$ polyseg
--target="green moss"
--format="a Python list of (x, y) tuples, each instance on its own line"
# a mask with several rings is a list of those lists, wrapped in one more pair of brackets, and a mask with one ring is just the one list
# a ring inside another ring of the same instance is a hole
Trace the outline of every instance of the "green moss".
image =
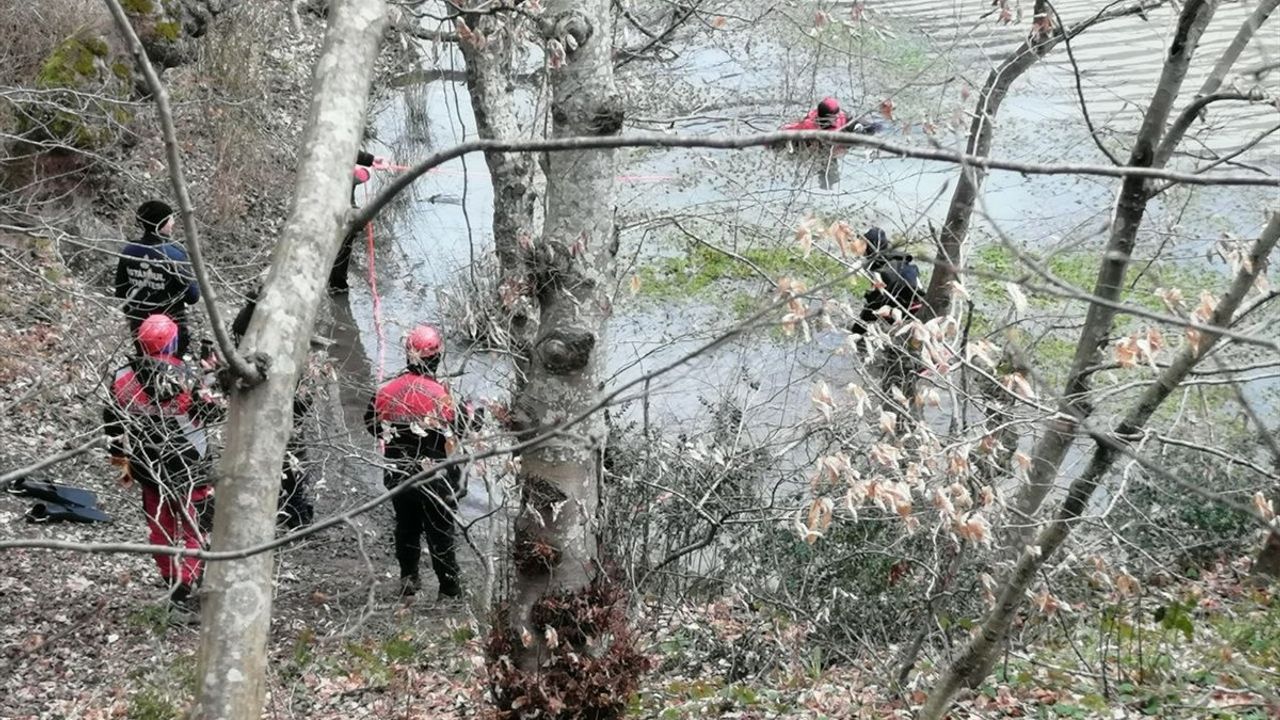
[(181, 711), (173, 701), (160, 689), (153, 687), (147, 687), (131, 696), (128, 717), (138, 720), (178, 720), (181, 716)]
[(152, 0), (122, 0), (122, 6), (129, 12), (136, 14), (150, 14), (157, 8)]
[[(41, 65), (35, 80), (36, 87), (46, 90), (67, 90), (92, 93), (105, 96), (124, 97), (128, 91), (129, 66), (120, 61), (110, 62), (110, 47), (101, 36), (78, 35), (66, 39), (57, 45)], [(117, 123), (126, 124), (132, 116), (122, 107), (105, 111), (111, 113), (109, 118), (96, 113), (83, 114), (62, 109), (69, 102), (44, 99), (27, 104), (19, 118), (18, 131), (24, 136), (35, 140), (60, 142), (82, 148), (95, 148), (113, 140)]]
[(179, 23), (173, 21), (157, 22), (154, 28), (156, 35), (166, 40), (175, 41), (179, 38), (181, 27)]
[[(1002, 278), (1011, 278), (1015, 276), (1015, 269), (1016, 261), (1012, 254), (1004, 245), (990, 244), (977, 249), (970, 260), (970, 267), (985, 274), (989, 273)], [(1004, 293), (1000, 280), (993, 277), (980, 277), (977, 281), (977, 285), (982, 295), (988, 298), (994, 298)]]
[(84, 47), (96, 57), (106, 57), (110, 49), (106, 41), (100, 37), (90, 37), (81, 41)]
[[(761, 273), (773, 280), (784, 277), (805, 281), (810, 287), (831, 280), (849, 271), (843, 264), (823, 255), (812, 254), (806, 259), (798, 248), (786, 246), (749, 248), (736, 251), (739, 259), (701, 244), (688, 249), (684, 255), (664, 258), (640, 270), (642, 296), (661, 299), (703, 296), (714, 293), (722, 297), (727, 297), (718, 285), (723, 281), (763, 280)], [(861, 291), (866, 284), (866, 280), (850, 279), (843, 284), (850, 291)], [(734, 296), (736, 306), (744, 302)]]
[(37, 86), (43, 89), (70, 88), (78, 88), (88, 79), (92, 79), (98, 76), (97, 58), (106, 53), (105, 43), (99, 38), (89, 38), (71, 37), (59, 44), (44, 62), (36, 78)]
[[(1160, 261), (1149, 264), (1142, 260), (1135, 260), (1127, 270), (1121, 299), (1125, 302), (1135, 304), (1150, 310), (1163, 312), (1167, 310), (1155, 292), (1159, 288), (1180, 288), (1187, 301), (1194, 303), (1200, 289), (1222, 287), (1222, 276), (1212, 268), (1189, 266), (1171, 261)], [(977, 281), (980, 298), (989, 301), (999, 301), (1006, 296), (1003, 281), (1029, 275), (1032, 271), (1021, 264), (1011, 251), (1002, 244), (990, 244), (976, 250), (969, 264), (976, 270), (995, 275), (999, 278), (982, 278)], [(1100, 255), (1095, 252), (1057, 252), (1044, 259), (1031, 252), (1026, 254), (1057, 279), (1085, 292), (1091, 292), (1096, 282)], [(1029, 297), (1034, 306), (1044, 307), (1062, 303), (1065, 299), (1052, 295), (1043, 294)], [(1038, 286), (1050, 286), (1041, 278), (1033, 276), (1031, 281)]]

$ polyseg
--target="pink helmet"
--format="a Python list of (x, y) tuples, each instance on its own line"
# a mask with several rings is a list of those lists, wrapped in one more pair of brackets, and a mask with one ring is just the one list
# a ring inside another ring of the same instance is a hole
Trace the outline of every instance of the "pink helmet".
[(838, 114), (841, 110), (839, 102), (833, 97), (827, 97), (818, 103), (817, 110), (819, 115), (826, 116), (833, 116)]
[(165, 355), (172, 355), (176, 350), (179, 333), (178, 327), (174, 321), (165, 314), (154, 314), (147, 317), (141, 324), (137, 332), (137, 338), (139, 346), (146, 355), (153, 357)]
[(356, 166), (353, 171), (353, 178), (356, 184), (362, 184), (368, 182), (371, 176), (370, 170), (368, 168), (361, 166)]
[(405, 339), (405, 348), (408, 361), (412, 363), (437, 356), (443, 351), (443, 340), (440, 332), (435, 326), (422, 324), (412, 329)]

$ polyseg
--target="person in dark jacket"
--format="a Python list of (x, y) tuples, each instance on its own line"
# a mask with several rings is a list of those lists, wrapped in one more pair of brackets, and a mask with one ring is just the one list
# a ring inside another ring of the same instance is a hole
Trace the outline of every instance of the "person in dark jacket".
[[(296, 529), (310, 525), (314, 517), (314, 509), (307, 492), (306, 450), (301, 434), (304, 420), (311, 410), (312, 403), (310, 395), (300, 379), (295, 394), (292, 409), (292, 430), (287, 446), (281, 475), (277, 517), (279, 522), (289, 529)], [(251, 322), (258, 298), (258, 290), (249, 294), (246, 305), (241, 309), (233, 321), (231, 329), (233, 342), (239, 345)]]
[[(457, 436), (478, 426), (481, 414), (467, 406), (459, 408), (445, 386), (435, 379), (444, 345), (438, 328), (419, 324), (406, 337), (407, 370), (382, 385), (370, 402), (365, 416), (368, 430), (384, 442), (384, 458), (391, 464), (384, 472), (384, 484), (391, 489), (451, 454)], [(462, 471), (456, 466), (430, 476), (416, 487), (393, 497), (396, 554), (400, 569), (402, 594), (413, 595), (420, 589), (419, 568), (422, 535), (426, 535), (432, 566), (438, 580), (440, 597), (455, 597), (460, 594), (459, 569), (455, 555), (456, 512), (458, 500), (465, 492)]]
[[(175, 355), (180, 333), (178, 326), (165, 314), (153, 314), (140, 323), (136, 341), (141, 353), (114, 374), (110, 388), (110, 399), (102, 414), (111, 462), (121, 470), (120, 481), (128, 487), (135, 479), (141, 487), (150, 543), (200, 549), (204, 546), (212, 504), (213, 490), (208, 472), (208, 439), (204, 424), (222, 412), (216, 402), (203, 391), (196, 375)], [(203, 573), (203, 563), (199, 558), (158, 554), (153, 557), (163, 580), (171, 587), (170, 600), (179, 609), (192, 611), (194, 602), (193, 592)]]
[(190, 338), (186, 320), (186, 306), (198, 302), (200, 297), (199, 288), (192, 275), (189, 259), (184, 249), (171, 238), (175, 212), (166, 204), (155, 199), (141, 204), (136, 212), (136, 218), (144, 233), (140, 239), (125, 246), (118, 262), (114, 280), (114, 295), (125, 301), (123, 309), (129, 325), (131, 336), (136, 337), (141, 323), (152, 314), (165, 314), (177, 325), (179, 333), (177, 356), (182, 357), (188, 350)]
[(882, 287), (873, 287), (864, 294), (864, 306), (851, 329), (854, 334), (860, 336), (866, 333), (868, 325), (880, 321), (892, 322), (894, 308), (904, 317), (914, 317), (923, 305), (918, 267), (910, 254), (891, 249), (886, 233), (881, 228), (872, 226), (864, 235), (867, 245), (867, 271), (874, 276), (878, 275)]
[[(348, 292), (349, 288), (348, 278), (350, 259), (355, 238), (360, 233), (349, 233), (344, 239), (332, 266), (328, 284), (329, 294), (340, 294)], [(367, 182), (371, 177), (371, 170), (385, 170), (391, 167), (390, 162), (387, 158), (374, 155), (365, 151), (358, 151), (356, 165), (353, 171), (353, 182), (351, 192), (351, 207), (356, 208), (355, 190), (357, 186)]]

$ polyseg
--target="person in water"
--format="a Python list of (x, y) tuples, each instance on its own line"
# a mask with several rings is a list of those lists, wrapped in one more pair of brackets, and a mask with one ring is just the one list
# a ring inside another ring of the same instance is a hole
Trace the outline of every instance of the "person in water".
[(847, 118), (838, 101), (832, 97), (826, 97), (818, 103), (816, 107), (808, 112), (806, 116), (796, 121), (787, 124), (782, 127), (783, 130), (842, 130), (847, 123)]

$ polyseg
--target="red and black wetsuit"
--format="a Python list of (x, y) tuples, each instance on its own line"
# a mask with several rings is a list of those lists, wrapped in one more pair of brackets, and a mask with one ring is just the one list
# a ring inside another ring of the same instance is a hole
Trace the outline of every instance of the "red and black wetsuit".
[[(204, 539), (201, 519), (208, 519), (213, 491), (208, 474), (208, 440), (204, 424), (219, 411), (216, 406), (199, 398), (197, 377), (175, 356), (138, 358), (116, 372), (111, 382), (110, 399), (103, 412), (106, 433), (110, 439), (109, 452), (113, 457), (127, 457), (131, 475), (141, 485), (151, 544), (202, 548)], [(155, 561), (165, 582), (191, 587), (202, 575), (202, 562), (198, 558), (155, 555)]]
[[(469, 409), (458, 409), (448, 390), (424, 370), (411, 368), (382, 385), (370, 402), (366, 414), (366, 424), (370, 432), (385, 442), (384, 457), (392, 465), (384, 471), (384, 483), (390, 489), (449, 456), (455, 437), (470, 428), (476, 416)], [(455, 514), (458, 498), (465, 492), (460, 468), (454, 467), (421, 481), (418, 489), (402, 493), (394, 498), (396, 552), (402, 578), (417, 578), (421, 552), (420, 537), (426, 536), (432, 564), (444, 594), (456, 594), (459, 571), (455, 556)]]

